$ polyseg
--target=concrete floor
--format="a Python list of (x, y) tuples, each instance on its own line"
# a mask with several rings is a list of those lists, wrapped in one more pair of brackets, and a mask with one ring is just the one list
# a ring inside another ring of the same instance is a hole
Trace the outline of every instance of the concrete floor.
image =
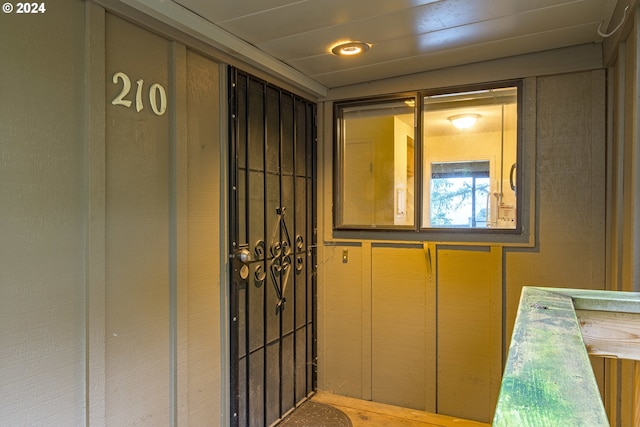
[(333, 406), (345, 413), (351, 420), (353, 427), (391, 426), (396, 427), (489, 427), (489, 424), (466, 420), (443, 415), (429, 413), (411, 409), (403, 408), (345, 397), (335, 395), (323, 392), (317, 392), (310, 400)]

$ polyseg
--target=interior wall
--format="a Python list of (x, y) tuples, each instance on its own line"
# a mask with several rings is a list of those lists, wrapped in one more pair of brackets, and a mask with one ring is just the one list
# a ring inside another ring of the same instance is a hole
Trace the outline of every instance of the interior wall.
[[(600, 69), (529, 78), (526, 83), (533, 86), (533, 104), (525, 106), (524, 133), (535, 141), (535, 180), (528, 188), (536, 188), (533, 227), (537, 230), (533, 246), (516, 248), (503, 245), (453, 245), (446, 242), (406, 242), (363, 239), (333, 239), (331, 219), (333, 166), (331, 101), (325, 103), (323, 124), (325, 147), (319, 166), (322, 221), (319, 272), (319, 389), (354, 397), (428, 410), (488, 422), (492, 419), (504, 361), (521, 289), (525, 285), (603, 289), (605, 281), (605, 72)], [(603, 361), (593, 361), (601, 385), (603, 381)], [(375, 381), (376, 376), (395, 371), (395, 380)], [(399, 374), (409, 369), (416, 374), (406, 379)], [(379, 87), (387, 90), (394, 85), (386, 80)], [(373, 84), (366, 87), (368, 96), (377, 86)], [(347, 88), (339, 92), (359, 96)], [(342, 256), (345, 250), (350, 254), (347, 262)]]
[[(1, 221), (0, 328), (0, 420), (6, 425), (207, 425), (223, 423), (221, 288), (221, 171), (225, 169), (221, 153), (220, 105), (221, 69), (218, 63), (186, 47), (112, 15), (92, 2), (70, 0), (47, 4), (47, 12), (38, 16), (3, 15), (0, 30), (0, 49), (7, 65), (0, 70), (5, 89), (0, 107), (0, 211)], [(129, 106), (114, 102), (125, 88), (123, 77), (113, 80), (116, 72), (124, 73), (131, 80), (131, 88), (122, 98)], [(166, 111), (162, 110), (161, 87), (166, 91)]]

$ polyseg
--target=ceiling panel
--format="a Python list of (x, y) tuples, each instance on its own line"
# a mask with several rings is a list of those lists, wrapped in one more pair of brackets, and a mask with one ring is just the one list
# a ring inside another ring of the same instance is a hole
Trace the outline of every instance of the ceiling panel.
[(312, 0), (275, 0), (243, 1), (213, 0), (178, 0), (177, 3), (199, 15), (213, 23), (225, 21), (266, 11), (285, 7), (290, 4), (303, 3)]
[[(562, 29), (538, 35), (530, 35), (491, 42), (477, 45), (465, 46), (457, 49), (441, 51), (418, 56), (400, 58), (384, 63), (379, 63), (353, 68), (347, 68), (329, 72), (314, 69), (307, 64), (298, 68), (309, 69), (309, 75), (326, 86), (331, 88), (388, 78), (396, 75), (397, 70), (406, 70), (406, 75), (412, 74), (409, 70), (428, 71), (457, 66), (463, 63), (475, 63), (488, 60), (501, 58), (580, 44), (583, 39), (593, 30), (591, 26), (579, 28)], [(566, 46), (557, 45), (558, 38), (564, 39)], [(464, 62), (459, 60), (464, 57)]]
[[(466, 45), (474, 45), (507, 38), (511, 38), (585, 24), (593, 26), (593, 31), (583, 42), (592, 42), (598, 23), (593, 17), (597, 15), (593, 4), (575, 10), (571, 4), (511, 15), (498, 16), (490, 19), (458, 21), (458, 25), (444, 26), (440, 25), (432, 27), (429, 32), (417, 33), (411, 29), (414, 18), (404, 13), (399, 13), (332, 28), (325, 28), (276, 40), (256, 43), (259, 48), (281, 60), (293, 62), (319, 56), (333, 57), (339, 61), (321, 58), (329, 66), (348, 67), (377, 62), (385, 62), (392, 59), (457, 48)], [(350, 38), (369, 42), (374, 46), (367, 54), (359, 58), (339, 58), (332, 55), (328, 49), (338, 41)], [(558, 46), (563, 45), (563, 41), (558, 39)]]
[(420, 4), (441, 3), (445, 0), (400, 1), (378, 0), (370, 0), (364, 8), (361, 1), (325, 0), (319, 1), (315, 0), (293, 4), (285, 8), (275, 9), (229, 21), (215, 23), (226, 30), (252, 43), (257, 44), (267, 41), (305, 33), (321, 29), (328, 30), (343, 27), (349, 27), (360, 21), (369, 19), (373, 17), (385, 17), (400, 12), (406, 12), (410, 14), (418, 9)]
[[(618, 0), (340, 0), (175, 0), (195, 16), (247, 43), (253, 48), (330, 88), (340, 86), (458, 65), (586, 43), (598, 43), (603, 40), (597, 33), (598, 24), (605, 22), (610, 29), (618, 24), (608, 22)], [(332, 55), (329, 50), (336, 42), (356, 39), (373, 45), (365, 55), (355, 58), (342, 58)]]

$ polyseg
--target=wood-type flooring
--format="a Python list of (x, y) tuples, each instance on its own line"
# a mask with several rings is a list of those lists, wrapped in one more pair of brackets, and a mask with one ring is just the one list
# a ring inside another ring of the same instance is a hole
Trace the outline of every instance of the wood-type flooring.
[[(380, 426), (399, 427), (489, 427), (489, 424), (415, 410), (335, 395), (324, 392), (318, 392), (311, 397), (311, 401), (335, 407), (348, 416), (353, 427), (376, 427)], [(315, 427), (332, 427), (328, 426), (312, 426)]]

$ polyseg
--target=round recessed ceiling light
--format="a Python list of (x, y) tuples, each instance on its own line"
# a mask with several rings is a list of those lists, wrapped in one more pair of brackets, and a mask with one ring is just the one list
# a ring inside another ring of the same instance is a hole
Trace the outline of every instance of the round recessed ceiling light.
[(341, 43), (331, 48), (331, 52), (336, 55), (341, 56), (353, 56), (361, 54), (369, 50), (371, 45), (363, 42), (352, 41), (350, 42)]

